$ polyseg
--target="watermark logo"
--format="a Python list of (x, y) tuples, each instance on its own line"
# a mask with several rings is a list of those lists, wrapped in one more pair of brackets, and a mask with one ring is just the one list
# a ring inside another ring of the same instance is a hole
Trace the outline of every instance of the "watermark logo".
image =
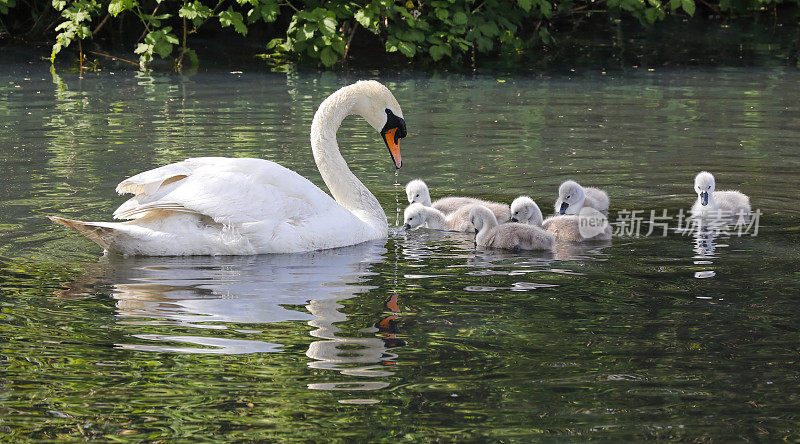
[(617, 237), (645, 237), (654, 235), (667, 236), (669, 231), (673, 231), (682, 235), (693, 235), (710, 232), (716, 235), (724, 235), (741, 237), (745, 235), (757, 236), (759, 231), (760, 217), (762, 213), (759, 209), (752, 212), (740, 212), (734, 213), (723, 211), (719, 211), (699, 217), (686, 214), (682, 209), (675, 214), (670, 215), (666, 209), (660, 211), (652, 210), (647, 211), (643, 210), (623, 210), (618, 211), (614, 226), (613, 235)]
[(609, 226), (607, 218), (604, 214), (593, 208), (583, 207), (578, 214), (578, 223), (579, 233), (585, 238), (592, 238), (605, 232)]

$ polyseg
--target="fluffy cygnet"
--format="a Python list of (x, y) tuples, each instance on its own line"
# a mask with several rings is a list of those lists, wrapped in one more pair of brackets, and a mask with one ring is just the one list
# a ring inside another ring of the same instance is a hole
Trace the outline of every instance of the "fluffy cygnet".
[(515, 222), (542, 227), (543, 215), (540, 209), (533, 199), (528, 196), (519, 196), (511, 203), (511, 222)]
[(465, 206), (448, 215), (432, 207), (425, 206), (420, 203), (413, 203), (406, 208), (404, 212), (404, 229), (413, 229), (424, 226), (431, 229), (468, 232), (476, 231), (469, 220), (469, 211), (472, 206)]
[(715, 191), (715, 180), (713, 174), (702, 170), (695, 178), (694, 183), (694, 187), (698, 197), (691, 210), (693, 216), (700, 217), (720, 217), (729, 218), (748, 217), (751, 210), (750, 200), (748, 196), (738, 191)]
[(420, 203), (427, 207), (432, 207), (447, 215), (465, 207), (471, 208), (473, 204), (481, 204), (491, 209), (497, 218), (501, 223), (509, 220), (510, 216), (510, 210), (508, 205), (496, 202), (467, 197), (446, 197), (433, 202), (431, 200), (427, 184), (422, 179), (415, 179), (407, 183), (405, 188), (409, 204)]
[(582, 230), (580, 229), (581, 215), (555, 215), (544, 220), (542, 226), (547, 232), (552, 234), (558, 242), (564, 242), (577, 243), (592, 240), (609, 240), (612, 236), (612, 231), (611, 226), (607, 223), (600, 229), (594, 229), (590, 227), (586, 227)]
[(476, 229), (476, 244), (480, 246), (494, 248), (514, 250), (552, 250), (555, 240), (553, 236), (539, 227), (512, 222), (500, 225), (491, 210), (482, 205), (474, 205), (469, 213), (469, 220)]
[(599, 189), (590, 187), (583, 187), (574, 181), (569, 180), (562, 183), (559, 188), (559, 196), (555, 203), (555, 212), (558, 214), (578, 214), (583, 207), (587, 207), (592, 208), (604, 213), (608, 213), (609, 203), (609, 199), (607, 194), (603, 191)]

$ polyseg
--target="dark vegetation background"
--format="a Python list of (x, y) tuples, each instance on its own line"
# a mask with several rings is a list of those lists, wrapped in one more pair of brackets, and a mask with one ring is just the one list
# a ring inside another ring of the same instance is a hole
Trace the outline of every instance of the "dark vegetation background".
[(555, 0), (105, 0), (0, 0), (0, 37), (6, 46), (46, 45), (51, 60), (60, 57), (83, 68), (93, 68), (101, 59), (184, 71), (233, 58), (253, 59), (256, 55), (274, 69), (286, 69), (290, 66), (331, 67), (353, 65), (361, 67), (435, 67), (466, 69), (497, 67), (522, 71), (558, 62), (580, 66), (585, 60), (602, 61), (607, 65), (662, 66), (676, 64), (759, 64), (758, 55), (768, 51), (778, 63), (796, 66), (800, 37), (797, 0)]

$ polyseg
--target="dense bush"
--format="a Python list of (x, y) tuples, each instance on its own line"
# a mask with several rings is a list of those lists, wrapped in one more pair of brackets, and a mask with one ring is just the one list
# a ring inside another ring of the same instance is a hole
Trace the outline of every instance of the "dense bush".
[[(116, 21), (118, 31), (141, 35), (130, 49), (139, 56), (139, 63), (144, 66), (157, 57), (174, 59), (176, 70), (196, 57), (189, 40), (202, 27), (214, 24), (243, 35), (255, 29), (274, 38), (267, 44), (265, 58), (278, 63), (294, 60), (309, 61), (330, 67), (347, 58), (354, 38), (379, 42), (387, 53), (398, 53), (410, 59), (465, 65), (474, 64), (477, 54), (503, 55), (519, 53), (537, 45), (553, 42), (552, 30), (555, 23), (577, 17), (596, 16), (611, 18), (629, 15), (646, 25), (655, 23), (670, 14), (695, 14), (695, 0), (330, 0), (91, 0), (52, 0), (52, 5), (32, 0), (0, 0), (0, 17), (11, 16), (15, 9), (26, 9), (15, 14), (17, 27), (24, 27), (26, 22), (34, 21), (29, 32), (54, 32), (53, 59), (66, 47), (77, 44), (82, 60), (83, 52), (81, 42), (108, 31)], [(743, 14), (756, 15), (768, 10), (777, 13), (777, 3), (797, 5), (800, 0), (721, 0), (716, 5), (699, 0), (711, 12), (731, 17)], [(19, 17), (32, 17), (21, 22)]]

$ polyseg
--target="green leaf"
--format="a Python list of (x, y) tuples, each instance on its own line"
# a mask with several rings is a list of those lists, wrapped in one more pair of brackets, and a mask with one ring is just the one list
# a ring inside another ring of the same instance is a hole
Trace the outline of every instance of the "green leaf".
[(435, 45), (429, 48), (429, 52), (431, 56), (434, 61), (438, 61), (442, 59), (445, 55), (449, 53), (450, 51), (448, 47)]
[(499, 35), (499, 30), (497, 25), (493, 22), (486, 22), (478, 26), (478, 28), (481, 32), (483, 34), (488, 37), (493, 37)]
[(689, 14), (691, 16), (693, 16), (695, 11), (696, 7), (694, 0), (681, 0), (683, 10)]
[(246, 26), (243, 21), (243, 17), (240, 12), (233, 11), (232, 7), (230, 7), (225, 11), (219, 12), (219, 19), (220, 23), (223, 27), (234, 26), (235, 31), (243, 35), (246, 35), (248, 30)]
[(518, 5), (526, 12), (529, 12), (532, 6), (532, 0), (517, 0)]
[(413, 58), (416, 53), (416, 46), (414, 43), (402, 41), (398, 41), (397, 46), (401, 53), (402, 53), (409, 58)]
[(456, 25), (465, 25), (467, 22), (467, 16), (464, 12), (460, 11), (453, 14), (453, 23)]
[(334, 17), (326, 16), (319, 24), (319, 28), (323, 35), (330, 37), (336, 33), (337, 23)]
[(66, 7), (67, 1), (65, 0), (53, 0), (52, 2), (53, 8), (57, 10), (57, 11), (61, 11)]
[(330, 67), (334, 65), (339, 61), (339, 57), (334, 51), (331, 47), (325, 46), (320, 53), (320, 59), (325, 66)]
[(447, 9), (441, 8), (436, 8), (435, 10), (435, 14), (438, 19), (443, 21), (446, 20), (449, 16), (449, 12)]
[(361, 9), (355, 13), (354, 17), (359, 24), (365, 28), (370, 29), (372, 26), (373, 20), (371, 16), (369, 16), (365, 9)]
[(116, 17), (120, 13), (126, 10), (129, 10), (133, 8), (134, 2), (131, 0), (112, 0), (108, 6), (108, 12), (112, 17)]

